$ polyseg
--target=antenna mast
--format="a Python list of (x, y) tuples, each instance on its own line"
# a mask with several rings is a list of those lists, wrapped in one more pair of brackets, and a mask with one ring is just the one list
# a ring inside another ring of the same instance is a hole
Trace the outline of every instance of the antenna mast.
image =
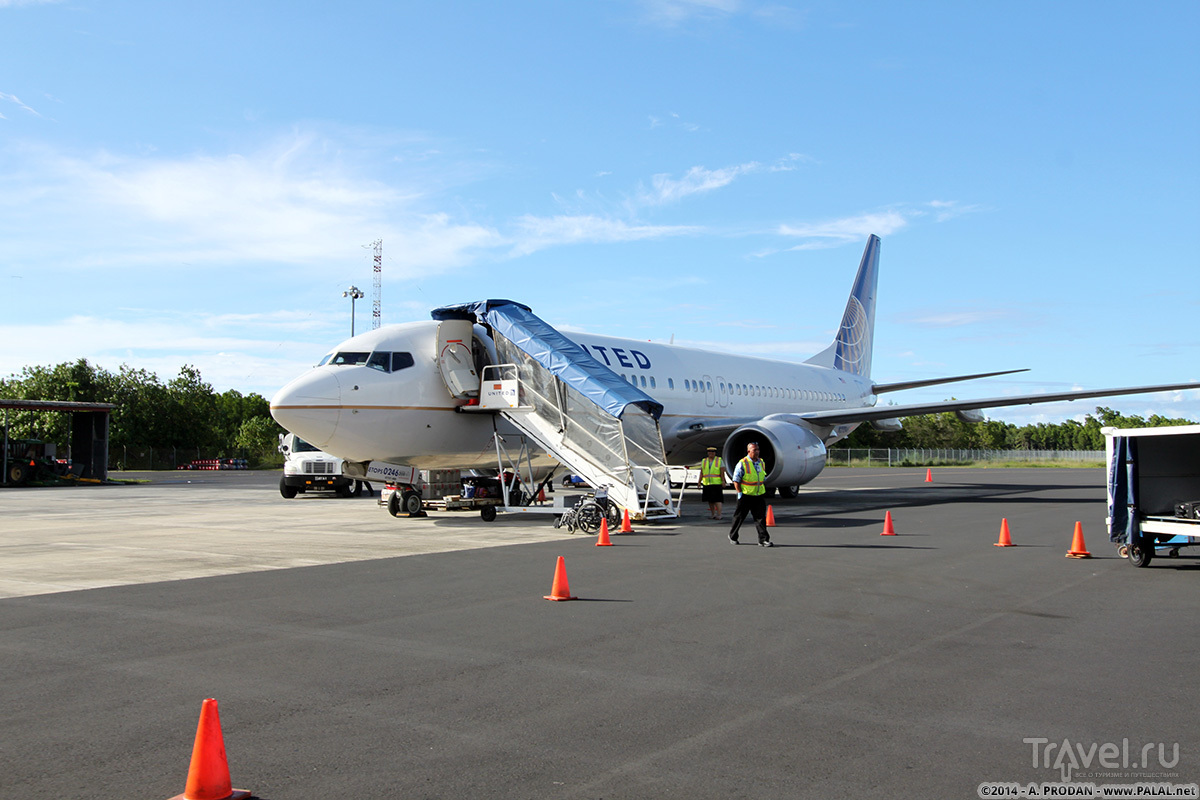
[(378, 329), (381, 324), (381, 282), (382, 260), (382, 239), (377, 239), (372, 243), (373, 251), (373, 296), (372, 319), (372, 329)]

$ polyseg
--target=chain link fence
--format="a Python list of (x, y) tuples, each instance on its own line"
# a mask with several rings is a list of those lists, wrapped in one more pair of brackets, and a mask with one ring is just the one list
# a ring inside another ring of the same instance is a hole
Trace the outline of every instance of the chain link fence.
[(282, 456), (277, 454), (264, 454), (238, 448), (192, 448), (113, 446), (109, 449), (108, 467), (110, 471), (140, 471), (186, 469), (244, 469), (266, 467), (277, 467), (282, 465)]
[[(828, 451), (827, 465), (845, 467), (930, 466), (978, 463), (1047, 463), (1066, 462), (1091, 465), (1104, 465), (1105, 451), (938, 449), (833, 448)], [(236, 448), (162, 448), (117, 446), (109, 449), (109, 470), (131, 470), (214, 469), (277, 467), (282, 466), (282, 457), (275, 454), (266, 455)]]
[(1079, 450), (1068, 451), (1056, 450), (991, 450), (969, 449), (891, 449), (835, 448), (828, 451), (827, 465), (832, 466), (856, 467), (911, 466), (930, 466), (994, 462), (999, 463), (1041, 463), (1064, 462), (1092, 465), (1103, 465), (1105, 461), (1105, 451)]

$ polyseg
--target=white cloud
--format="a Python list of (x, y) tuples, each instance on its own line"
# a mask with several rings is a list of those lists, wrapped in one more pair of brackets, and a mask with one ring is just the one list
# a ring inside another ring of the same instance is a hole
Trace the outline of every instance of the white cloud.
[[(424, 276), (470, 264), (484, 252), (506, 250), (510, 256), (526, 255), (550, 246), (625, 242), (698, 233), (698, 226), (641, 224), (636, 218), (638, 207), (658, 207), (721, 189), (744, 175), (764, 169), (757, 161), (718, 169), (695, 166), (678, 178), (658, 173), (625, 204), (622, 215), (582, 212), (551, 216), (525, 215), (495, 228), (435, 210), (434, 199), (394, 181), (384, 182), (342, 157), (339, 144), (312, 133), (296, 132), (249, 152), (220, 155), (201, 154), (178, 157), (100, 153), (83, 156), (43, 147), (14, 145), (1, 149), (0, 235), (6, 242), (10, 266), (31, 269), (40, 264), (69, 265), (72, 269), (140, 267), (206, 269), (246, 264), (269, 264), (316, 268), (357, 256), (359, 245), (381, 237), (402, 276), (419, 268)], [(790, 155), (778, 163), (785, 165), (798, 159)]]
[(631, 224), (621, 220), (592, 215), (540, 217), (527, 215), (516, 220), (517, 233), (511, 251), (511, 255), (526, 255), (553, 246), (581, 243), (612, 243), (633, 241), (696, 233), (700, 228), (689, 226), (660, 226)]
[(871, 234), (886, 236), (901, 230), (909, 224), (904, 213), (896, 210), (888, 210), (817, 223), (793, 225), (784, 224), (779, 227), (778, 233), (783, 236), (806, 239), (810, 241), (792, 248), (796, 250), (838, 246), (842, 244), (860, 241)]
[(1126, 416), (1139, 416), (1146, 418), (1155, 415), (1193, 420), (1200, 420), (1200, 391), (1185, 390), (1180, 392), (1122, 396), (1106, 398), (1089, 398), (1068, 402), (1062, 402), (994, 408), (985, 410), (988, 417), (1020, 426), (1044, 423), (1055, 424), (1069, 417), (1082, 421), (1083, 415), (1094, 415), (1097, 407), (1111, 408)]
[[(982, 210), (979, 206), (963, 205), (956, 201), (931, 201), (923, 203), (903, 205), (880, 211), (871, 212), (822, 222), (780, 225), (776, 233), (782, 236), (806, 240), (786, 250), (792, 251), (822, 249), (863, 241), (871, 233), (884, 237), (906, 228), (913, 220), (932, 216), (935, 222), (943, 222), (965, 214)], [(761, 256), (774, 254), (777, 250), (766, 250), (756, 254)], [(802, 156), (793, 155), (792, 160), (809, 160)]]
[(741, 343), (683, 339), (677, 338), (674, 343), (679, 346), (745, 355), (782, 358), (790, 360), (810, 357), (829, 345), (829, 341), (774, 341)]
[(709, 19), (726, 17), (738, 12), (742, 5), (741, 0), (643, 0), (642, 4), (646, 11), (647, 18), (654, 23), (667, 26), (674, 26), (692, 19)]
[[(26, 112), (38, 117), (43, 117), (40, 113), (20, 100), (19, 98), (14, 95), (0, 92), (0, 100), (14, 104)], [(0, 113), (0, 119), (7, 119), (4, 114)], [(0, 7), (2, 7), (3, 0), (0, 0)]]
[(705, 23), (717, 23), (740, 16), (771, 26), (796, 30), (804, 29), (808, 12), (795, 9), (780, 2), (757, 2), (742, 0), (642, 0), (642, 6), (645, 10), (645, 19), (652, 24), (671, 29), (683, 26), (690, 22)]
[(9, 341), (21, 340), (23, 346), (0, 352), (0, 376), (16, 375), (27, 364), (51, 365), (83, 358), (113, 372), (123, 364), (155, 372), (164, 382), (175, 376), (183, 365), (192, 363), (219, 392), (233, 387), (244, 393), (254, 391), (267, 395), (314, 363), (328, 348), (330, 343), (345, 336), (342, 319), (316, 319), (308, 312), (278, 312), (260, 315), (218, 315), (194, 314), (150, 317), (146, 312), (135, 311), (136, 320), (78, 315), (42, 324), (0, 325), (0, 336)]
[(961, 310), (933, 313), (917, 316), (903, 317), (902, 321), (921, 326), (932, 328), (943, 328), (958, 327), (999, 320), (1011, 317), (1010, 313), (1000, 310)]
[(936, 222), (944, 222), (969, 213), (975, 213), (981, 211), (983, 207), (976, 205), (964, 205), (956, 201), (931, 201), (926, 204), (933, 214)]
[(641, 189), (638, 194), (639, 202), (648, 205), (660, 205), (677, 202), (691, 195), (709, 192), (729, 185), (740, 176), (758, 171), (762, 168), (756, 161), (741, 165), (713, 170), (698, 166), (692, 167), (681, 179), (675, 179), (666, 173), (654, 175), (651, 180), (651, 190)]
[(43, 148), (8, 148), (0, 157), (12, 165), (0, 198), (0, 233), (4, 233), (11, 253), (25, 263), (50, 259), (81, 266), (271, 263), (318, 265), (344, 260), (361, 244), (382, 237), (394, 252), (404, 253), (402, 268), (418, 263), (426, 274), (470, 262), (476, 249), (501, 245), (502, 236), (485, 226), (457, 222), (444, 213), (427, 213), (421, 193), (390, 186), (337, 159), (335, 146), (311, 134), (293, 134), (253, 153), (217, 156), (197, 155), (178, 158), (125, 156), (102, 153), (80, 158)]
[(773, 323), (766, 322), (759, 320), (726, 320), (709, 323), (719, 327), (733, 327), (747, 329), (777, 329), (779, 326)]
[(798, 153), (791, 153), (786, 156), (778, 160), (766, 169), (770, 172), (786, 172), (796, 170), (796, 163), (815, 163), (816, 159), (806, 155)]

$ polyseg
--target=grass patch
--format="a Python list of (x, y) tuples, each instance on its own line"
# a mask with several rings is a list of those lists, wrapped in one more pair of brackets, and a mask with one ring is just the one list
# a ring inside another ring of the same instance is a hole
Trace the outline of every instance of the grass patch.
[(961, 461), (934, 460), (922, 461), (906, 460), (902, 462), (888, 464), (879, 459), (872, 459), (869, 464), (866, 459), (854, 459), (849, 463), (828, 463), (826, 468), (905, 467), (950, 467), (986, 469), (991, 468), (1057, 468), (1096, 469), (1105, 468), (1106, 464), (1102, 461), (1056, 460), (995, 460)]
[(968, 466), (983, 468), (1067, 468), (1089, 469), (1099, 469), (1106, 468), (1106, 464), (1102, 461), (1055, 460), (1037, 461), (1026, 461), (1015, 460), (1011, 461), (988, 461), (974, 462)]

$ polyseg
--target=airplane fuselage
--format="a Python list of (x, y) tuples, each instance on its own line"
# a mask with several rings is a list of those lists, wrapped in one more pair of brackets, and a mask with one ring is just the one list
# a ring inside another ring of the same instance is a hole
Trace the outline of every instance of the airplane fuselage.
[[(494, 467), (493, 415), (457, 412), (467, 401), (452, 395), (438, 370), (437, 321), (388, 325), (341, 342), (319, 365), (286, 385), (272, 400), (272, 412), (283, 426), (325, 451), (351, 461), (383, 461), (432, 469)], [(705, 446), (724, 442), (724, 435), (705, 435), (704, 426), (734, 420), (754, 421), (774, 414), (872, 406), (875, 400), (870, 379), (826, 367), (714, 352), (657, 343), (579, 333), (564, 333), (570, 340), (665, 407), (660, 423), (669, 464), (688, 464), (700, 460)], [(813, 427), (815, 435), (827, 444), (849, 434), (853, 424), (827, 428)], [(474, 326), (475, 338), (495, 364), (495, 351), (483, 326)], [(502, 420), (495, 420), (502, 434), (516, 432)], [(409, 357), (382, 356), (407, 353)]]
[[(628, 339), (560, 331), (534, 348), (552, 348), (552, 354), (523, 352), (523, 357), (559, 359), (561, 349), (580, 348), (587, 374), (601, 383), (614, 383), (597, 361), (640, 392), (620, 391), (651, 407), (644, 394), (662, 406), (660, 429), (667, 462), (676, 465), (698, 464), (708, 446), (718, 447), (728, 465), (744, 456), (750, 444), (758, 444), (768, 470), (767, 487), (794, 487), (814, 479), (825, 467), (828, 447), (865, 421), (888, 430), (899, 430), (903, 417), (952, 411), (971, 422), (986, 408), (1194, 388), (1190, 383), (1059, 392), (875, 407), (878, 393), (1007, 374), (1014, 370), (887, 384), (872, 382), (871, 371), (880, 239), (869, 235), (834, 341), (802, 364)], [(491, 412), (461, 411), (484, 391), (511, 391), (480, 382), (480, 370), (500, 362), (486, 323), (504, 339), (502, 330), (533, 310), (509, 300), (491, 300), (433, 310), (434, 320), (383, 327), (342, 342), (315, 367), (280, 390), (271, 403), (272, 414), (284, 427), (326, 451), (352, 462), (382, 461), (423, 468), (494, 469), (498, 463), (493, 433), (518, 434), (508, 419)], [(543, 456), (539, 466), (557, 463)]]

